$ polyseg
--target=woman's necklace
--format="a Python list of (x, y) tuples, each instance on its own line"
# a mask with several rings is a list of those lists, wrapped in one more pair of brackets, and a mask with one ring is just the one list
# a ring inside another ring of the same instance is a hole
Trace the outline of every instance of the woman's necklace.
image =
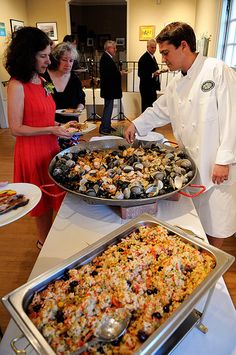
[(41, 81), (38, 74), (36, 73), (35, 73), (32, 78), (31, 81), (32, 83), (37, 84), (41, 84)]

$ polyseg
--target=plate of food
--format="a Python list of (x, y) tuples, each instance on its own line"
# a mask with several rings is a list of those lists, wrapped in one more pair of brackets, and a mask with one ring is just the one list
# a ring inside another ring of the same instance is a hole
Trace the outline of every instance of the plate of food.
[(145, 136), (141, 136), (136, 133), (135, 138), (135, 139), (140, 141), (153, 142), (151, 141), (156, 142), (163, 143), (163, 142), (165, 139), (163, 135), (159, 133), (151, 131), (152, 132), (150, 132)]
[(68, 116), (73, 116), (77, 117), (81, 115), (83, 111), (84, 110), (80, 110), (71, 108), (66, 108), (68, 109), (57, 109), (56, 112), (57, 113), (61, 115)]
[(33, 184), (27, 183), (10, 183), (5, 186), (0, 187), (0, 226), (3, 226), (15, 221), (23, 216), (32, 210), (36, 206), (40, 199), (42, 194), (40, 188)]
[(70, 121), (66, 123), (61, 126), (66, 129), (71, 135), (72, 136), (77, 135), (82, 135), (89, 132), (97, 127), (96, 124), (86, 122), (82, 123), (75, 121)]

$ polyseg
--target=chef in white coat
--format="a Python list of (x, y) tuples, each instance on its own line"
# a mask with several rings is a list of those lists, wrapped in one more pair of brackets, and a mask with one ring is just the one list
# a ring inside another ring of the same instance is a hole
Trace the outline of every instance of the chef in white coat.
[(223, 239), (232, 236), (236, 231), (236, 89), (236, 75), (234, 71), (221, 61), (214, 58), (203, 57), (200, 53), (196, 53), (196, 38), (193, 30), (187, 23), (173, 22), (165, 27), (156, 38), (162, 59), (171, 71), (179, 70), (178, 74), (173, 78), (167, 87), (164, 94), (154, 102), (153, 107), (149, 108), (131, 123), (125, 133), (125, 137), (130, 144), (134, 139), (136, 132), (143, 136), (153, 129), (171, 123), (175, 137), (180, 147), (184, 147), (195, 162), (198, 170), (196, 182), (206, 186), (207, 191), (198, 197), (193, 199), (201, 221), (210, 243), (219, 248), (223, 245)]

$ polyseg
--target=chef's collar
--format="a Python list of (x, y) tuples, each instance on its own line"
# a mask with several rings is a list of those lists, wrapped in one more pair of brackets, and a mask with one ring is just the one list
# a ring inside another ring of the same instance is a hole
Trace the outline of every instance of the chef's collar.
[(184, 76), (188, 76), (186, 77), (191, 78), (192, 74), (195, 70), (196, 68), (202, 60), (203, 56), (199, 53), (197, 53), (197, 55), (194, 61), (191, 66), (186, 73), (181, 71), (181, 74)]

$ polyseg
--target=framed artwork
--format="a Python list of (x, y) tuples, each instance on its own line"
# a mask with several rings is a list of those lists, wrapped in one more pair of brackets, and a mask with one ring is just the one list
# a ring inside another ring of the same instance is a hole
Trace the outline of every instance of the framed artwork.
[(153, 25), (148, 25), (146, 26), (139, 26), (139, 40), (141, 41), (145, 41), (151, 39), (155, 37), (155, 26)]
[(1, 22), (0, 23), (0, 36), (6, 36), (6, 32), (5, 23)]
[(89, 47), (93, 47), (94, 46), (94, 42), (93, 38), (87, 38), (87, 46)]
[(123, 46), (124, 48), (125, 44), (125, 38), (116, 38), (116, 42), (117, 46)]
[(104, 50), (104, 44), (106, 41), (111, 39), (111, 38), (110, 34), (101, 34), (103, 35), (99, 35), (98, 34), (97, 39), (98, 50)]
[(12, 33), (20, 29), (20, 28), (24, 27), (24, 21), (12, 19), (10, 19), (10, 24)]
[(57, 25), (57, 23), (55, 22), (37, 22), (36, 25), (37, 29), (38, 28), (47, 34), (50, 39), (54, 41), (54, 40), (58, 40)]

